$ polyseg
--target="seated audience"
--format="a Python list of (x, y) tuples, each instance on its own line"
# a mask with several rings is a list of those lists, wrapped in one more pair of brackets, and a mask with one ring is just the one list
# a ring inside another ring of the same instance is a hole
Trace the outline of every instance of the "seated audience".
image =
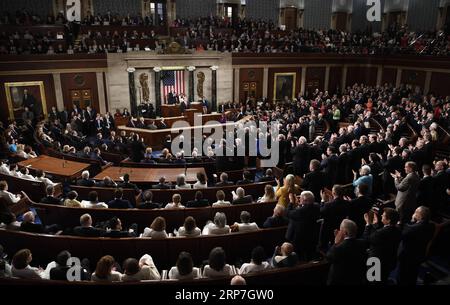
[(32, 211), (28, 211), (23, 215), (23, 219), (21, 224), (20, 226), (20, 230), (23, 231), (33, 233), (40, 233), (53, 234), (57, 232), (58, 232), (59, 226), (55, 224), (51, 225), (49, 225), (43, 226), (45, 225), (35, 223), (35, 216), (33, 212)]
[(172, 203), (168, 203), (165, 207), (165, 209), (177, 209), (184, 208), (186, 207), (181, 204), (181, 195), (179, 194), (174, 194), (172, 197)]
[(55, 183), (54, 183), (49, 179), (45, 177), (45, 172), (42, 170), (36, 170), (36, 175), (35, 180), (38, 181), (42, 182), (47, 186), (53, 186), (57, 184)]
[(252, 174), (248, 171), (244, 171), (243, 174), (243, 179), (236, 182), (237, 185), (252, 184), (254, 182)]
[(204, 266), (203, 273), (203, 277), (210, 278), (214, 278), (228, 276), (233, 274), (233, 270), (231, 266), (226, 263), (226, 257), (225, 252), (222, 247), (217, 247), (212, 249), (209, 256), (208, 264)]
[(122, 224), (121, 220), (117, 217), (114, 217), (109, 220), (108, 231), (102, 236), (107, 237), (115, 238), (126, 237), (136, 237), (136, 232), (137, 231), (132, 228), (130, 228), (127, 232), (126, 230), (122, 230)]
[(82, 186), (88, 187), (92, 187), (96, 185), (95, 181), (89, 178), (90, 174), (89, 171), (86, 170), (82, 172), (81, 179), (80, 178), (77, 182), (77, 185)]
[(130, 182), (130, 177), (128, 173), (125, 173), (123, 177), (123, 181), (118, 184), (118, 187), (120, 187), (123, 189), (134, 189), (135, 191), (135, 193), (139, 193), (140, 191), (138, 187), (134, 184)]
[(82, 202), (81, 203), (84, 208), (108, 208), (108, 205), (103, 202), (99, 202), (98, 199), (98, 194), (96, 191), (92, 191), (88, 193), (89, 200), (82, 200)]
[(129, 258), (124, 261), (123, 268), (124, 272), (121, 278), (122, 282), (133, 282), (147, 280), (160, 280), (161, 278), (160, 274), (158, 270), (155, 265), (151, 256), (146, 254), (141, 257), (139, 261), (134, 258)]
[(176, 236), (195, 237), (201, 235), (201, 230), (196, 225), (196, 223), (195, 219), (191, 216), (186, 217), (186, 218), (182, 227), (180, 227), (176, 233)]
[[(83, 266), (68, 264), (68, 261), (71, 257), (71, 253), (65, 250), (59, 253), (56, 258), (54, 266), (49, 270), (49, 279), (52, 280), (71, 281), (70, 274), (79, 274), (80, 276), (79, 280), (83, 281), (90, 280), (90, 275), (86, 268), (83, 267)], [(69, 272), (70, 269), (73, 272)]]
[(228, 181), (228, 174), (226, 172), (222, 172), (220, 176), (220, 181), (215, 184), (216, 187), (221, 187), (226, 186), (233, 185), (235, 184), (231, 181)]
[(167, 183), (166, 184), (165, 177), (160, 177), (159, 182), (158, 184), (152, 186), (153, 189), (170, 189), (171, 187), (171, 185)]
[(265, 262), (266, 257), (264, 249), (260, 246), (256, 246), (252, 251), (251, 258), (251, 262), (249, 263), (244, 263), (241, 267), (239, 271), (239, 274), (245, 274), (263, 271), (271, 268), (270, 264), (266, 261)]
[(121, 209), (129, 209), (133, 208), (133, 207), (129, 200), (123, 199), (123, 189), (121, 188), (116, 188), (114, 192), (115, 199), (112, 200), (108, 202), (108, 208)]
[(272, 185), (266, 185), (265, 188), (265, 192), (263, 196), (258, 199), (257, 203), (273, 202), (276, 201), (276, 198), (274, 189)]
[(254, 222), (250, 223), (251, 216), (249, 212), (247, 211), (243, 211), (240, 213), (240, 217), (241, 223), (236, 222), (232, 225), (230, 227), (233, 231), (244, 232), (248, 232), (255, 231), (259, 229), (257, 224)]
[(275, 175), (274, 177), (273, 172), (271, 168), (268, 168), (265, 173), (265, 175), (260, 178), (259, 181), (260, 182), (268, 182), (275, 181)]
[(105, 176), (102, 181), (100, 181), (95, 185), (98, 187), (115, 188), (117, 187), (117, 183), (114, 182), (109, 176)]
[(153, 221), (150, 227), (151, 228), (146, 227), (141, 237), (149, 237), (153, 239), (164, 239), (169, 237), (167, 233), (166, 232), (166, 222), (164, 218), (160, 216), (157, 216)]
[(245, 191), (242, 187), (238, 187), (236, 190), (236, 192), (233, 191), (233, 199), (232, 204), (234, 205), (241, 204), (245, 204), (252, 203), (253, 201), (253, 199), (251, 195), (245, 195)]
[(40, 268), (31, 267), (30, 264), (32, 260), (32, 252), (28, 249), (22, 249), (17, 252), (13, 257), (11, 270), (12, 276), (17, 278), (24, 279), (42, 279), (44, 276), (44, 269)]
[(224, 213), (220, 212), (216, 212), (214, 219), (214, 222), (208, 221), (204, 228), (203, 227), (202, 235), (217, 235), (226, 234), (230, 233), (230, 228), (226, 223), (226, 216)]
[(221, 190), (220, 190), (216, 192), (216, 195), (217, 201), (212, 204), (212, 207), (229, 206), (232, 204), (228, 201), (225, 201), (225, 193)]
[(201, 172), (200, 172), (198, 173), (197, 174), (197, 181), (193, 186), (194, 189), (203, 189), (208, 187), (207, 183), (207, 179), (205, 174)]
[(199, 269), (193, 266), (193, 262), (191, 254), (183, 251), (179, 255), (177, 260), (176, 265), (171, 268), (168, 273), (168, 278), (171, 279), (186, 280), (198, 278), (200, 277), (200, 273)]
[(64, 200), (63, 205), (67, 207), (81, 208), (82, 207), (81, 202), (80, 202), (77, 200), (78, 194), (76, 191), (71, 191), (67, 194), (67, 198)]
[(150, 190), (146, 190), (143, 194), (142, 196), (143, 202), (142, 202), (136, 207), (139, 209), (156, 209), (161, 208), (161, 204), (153, 202), (152, 200), (153, 198), (153, 194)]
[(34, 181), (36, 181), (35, 177), (30, 174), (29, 175), (29, 171), (27, 167), (22, 167), (20, 170), (22, 180), (23, 179)]
[(114, 270), (115, 261), (113, 257), (109, 255), (107, 255), (100, 258), (100, 259), (97, 263), (95, 271), (91, 276), (91, 280), (97, 282), (114, 282), (121, 281), (122, 275), (121, 273)]
[(177, 176), (176, 182), (175, 189), (192, 189), (191, 184), (186, 183), (186, 176), (183, 174), (181, 174)]
[(94, 228), (92, 225), (92, 219), (90, 215), (88, 214), (83, 214), (80, 218), (80, 226), (78, 226), (73, 229), (73, 233), (75, 236), (88, 237), (97, 237), (101, 236), (105, 234), (105, 231), (102, 229)]
[(204, 200), (202, 191), (197, 191), (195, 194), (195, 199), (193, 200), (191, 200), (186, 203), (186, 207), (190, 208), (205, 207), (209, 206), (209, 202), (208, 199), (205, 199)]
[(299, 259), (297, 255), (294, 251), (294, 247), (291, 243), (287, 242), (284, 242), (281, 247), (277, 246), (276, 246), (274, 254), (271, 262), (273, 267), (292, 267), (296, 265), (298, 263)]
[(48, 185), (46, 188), (46, 197), (42, 198), (40, 201), (40, 203), (57, 205), (61, 205), (63, 199), (55, 197), (54, 194), (55, 190), (53, 185)]

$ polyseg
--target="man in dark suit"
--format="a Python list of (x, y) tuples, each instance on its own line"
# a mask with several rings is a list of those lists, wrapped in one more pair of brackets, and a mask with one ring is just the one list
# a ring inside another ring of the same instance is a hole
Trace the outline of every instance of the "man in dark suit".
[(333, 241), (334, 231), (338, 229), (340, 224), (344, 218), (346, 218), (348, 214), (348, 201), (343, 198), (343, 188), (339, 185), (335, 185), (332, 189), (332, 200), (328, 196), (326, 192), (322, 192), (322, 202), (320, 212), (323, 219), (321, 242), (321, 248), (327, 249), (329, 242)]
[(115, 199), (112, 200), (107, 203), (108, 204), (108, 208), (121, 209), (129, 209), (133, 208), (132, 203), (131, 205), (130, 201), (126, 200), (123, 199), (123, 190), (122, 188), (118, 188), (114, 191), (115, 195)]
[(136, 134), (134, 135), (133, 136), (133, 140), (130, 144), (130, 149), (131, 153), (130, 157), (133, 162), (139, 163), (144, 157), (144, 152), (146, 147), (145, 147), (144, 143), (140, 140), (138, 135)]
[(334, 245), (331, 248), (327, 253), (326, 258), (331, 264), (328, 276), (327, 285), (361, 285), (365, 283), (366, 275), (366, 262), (367, 256), (366, 251), (367, 245), (365, 241), (356, 239), (357, 227), (353, 221), (346, 219), (344, 219), (336, 233)]
[(52, 185), (48, 185), (46, 188), (46, 196), (41, 199), (40, 202), (41, 203), (47, 204), (60, 205), (62, 204), (62, 200), (61, 199), (54, 196), (54, 186)]
[(134, 183), (130, 183), (129, 179), (131, 178), (127, 172), (123, 177), (123, 182), (120, 182), (118, 185), (118, 187), (125, 189), (134, 189), (136, 193), (139, 193), (140, 191), (138, 187)]
[(171, 91), (168, 93), (167, 100), (168, 104), (171, 105), (176, 104), (176, 100), (175, 95), (173, 91)]
[(296, 265), (298, 263), (299, 259), (297, 253), (294, 252), (294, 246), (290, 243), (286, 242), (284, 243), (283, 243), (281, 247), (277, 246), (271, 260), (273, 265), (274, 266), (279, 268), (282, 267), (292, 267)]
[(159, 183), (155, 185), (152, 186), (152, 189), (170, 189), (171, 187), (171, 185), (167, 183), (166, 184), (165, 177), (160, 177), (159, 179)]
[(330, 145), (327, 149), (327, 156), (322, 154), (322, 158), (321, 167), (324, 171), (326, 175), (327, 179), (327, 185), (328, 187), (332, 187), (336, 182), (339, 168), (338, 167), (338, 157), (336, 153), (337, 152), (335, 147), (331, 146)]
[(233, 190), (233, 197), (236, 199), (233, 199), (232, 204), (234, 205), (252, 203), (253, 201), (253, 199), (251, 195), (245, 195), (245, 191), (243, 188), (239, 187), (238, 187), (235, 194)]
[(268, 168), (266, 171), (265, 175), (259, 179), (259, 182), (268, 182), (275, 181), (275, 176), (274, 178), (273, 172), (271, 168)]
[(292, 149), (293, 153), (293, 160), (294, 174), (301, 177), (306, 173), (308, 165), (308, 160), (310, 160), (310, 150), (306, 138), (302, 136), (298, 141), (297, 146)]
[(302, 260), (309, 261), (315, 258), (317, 242), (318, 242), (319, 228), (317, 222), (320, 217), (320, 206), (315, 203), (314, 193), (308, 191), (303, 191), (300, 196), (300, 203), (294, 194), (290, 193), (290, 202), (288, 206), (287, 216), (289, 220), (288, 229), (286, 233), (286, 239), (292, 243), (293, 243), (296, 252)]
[(59, 229), (59, 226), (55, 224), (51, 225), (44, 226), (44, 225), (37, 223), (35, 223), (35, 216), (33, 212), (29, 211), (30, 212), (26, 212), (23, 216), (23, 219), (20, 226), (20, 230), (25, 232), (36, 233), (48, 234), (52, 234), (56, 233)]
[(243, 178), (242, 180), (238, 180), (236, 184), (239, 185), (251, 184), (254, 183), (253, 177), (251, 173), (248, 171), (244, 171), (243, 174)]
[(81, 266), (68, 266), (67, 262), (71, 256), (71, 255), (68, 251), (64, 250), (59, 253), (56, 258), (55, 261), (57, 265), (54, 268), (50, 269), (49, 276), (50, 274), (50, 280), (55, 280), (68, 281), (67, 275), (70, 268), (75, 268), (76, 272), (80, 272), (81, 277), (80, 280), (85, 281), (90, 280), (90, 273), (86, 269)]
[(309, 165), (310, 173), (306, 174), (301, 184), (301, 188), (310, 191), (314, 194), (315, 200), (318, 203), (321, 199), (321, 194), (320, 196), (321, 191), (326, 185), (326, 177), (325, 173), (320, 170), (320, 162), (316, 159), (311, 160)]
[(191, 200), (187, 202), (185, 206), (191, 208), (201, 207), (205, 207), (209, 206), (209, 202), (208, 199), (204, 199), (203, 197), (203, 193), (201, 191), (197, 191), (195, 194), (195, 200)]
[(62, 125), (65, 126), (66, 126), (66, 125), (69, 121), (69, 113), (65, 107), (64, 108), (60, 113), (59, 111), (58, 117), (60, 120)]
[(123, 231), (122, 228), (122, 224), (120, 219), (116, 217), (113, 217), (113, 218), (109, 220), (109, 226), (110, 230), (107, 231), (104, 235), (104, 237), (116, 238), (129, 237), (136, 237), (136, 226), (134, 223), (133, 227), (135, 228), (131, 228), (127, 231)]
[(220, 176), (220, 181), (215, 184), (216, 187), (221, 187), (226, 186), (233, 185), (235, 184), (231, 181), (228, 181), (228, 174), (226, 172), (222, 172)]
[(399, 269), (398, 278), (398, 284), (403, 286), (406, 285), (416, 285), (417, 278), (420, 265), (426, 258), (426, 252), (428, 244), (431, 240), (435, 231), (435, 225), (429, 222), (430, 218), (430, 210), (424, 206), (420, 206), (415, 211), (412, 217), (412, 224), (406, 224), (403, 228), (399, 253), (398, 258), (398, 265)]
[(263, 228), (268, 228), (279, 227), (288, 225), (289, 220), (288, 219), (285, 215), (285, 209), (284, 207), (280, 205), (276, 205), (273, 211), (273, 215), (267, 218), (263, 224)]
[(95, 181), (89, 178), (90, 175), (88, 170), (82, 172), (82, 178), (77, 181), (77, 185), (79, 186), (92, 187), (96, 185)]
[(37, 111), (38, 106), (36, 105), (36, 101), (35, 97), (31, 94), (29, 93), (27, 89), (24, 89), (23, 94), (23, 101), (22, 106), (24, 107), (28, 107), (29, 110), (34, 113), (34, 115), (38, 114)]
[(418, 204), (430, 207), (431, 210), (434, 211), (434, 205), (435, 203), (433, 199), (437, 190), (434, 186), (435, 181), (431, 175), (431, 166), (426, 164), (422, 166), (423, 178), (420, 180), (418, 188), (417, 199)]
[(161, 208), (161, 204), (157, 203), (152, 201), (153, 197), (153, 193), (149, 190), (148, 190), (144, 192), (142, 196), (144, 202), (143, 202), (136, 207), (139, 209), (156, 209)]
[(78, 226), (73, 229), (73, 233), (75, 236), (88, 237), (97, 237), (102, 236), (105, 234), (105, 230), (96, 228), (95, 229), (92, 225), (92, 219), (90, 215), (88, 214), (83, 214), (80, 218), (80, 226)]
[(398, 247), (401, 239), (401, 231), (397, 224), (399, 218), (399, 214), (395, 209), (389, 208), (385, 208), (380, 223), (378, 214), (373, 212), (364, 214), (366, 224), (365, 229), (362, 237), (370, 243), (369, 253), (369, 257), (375, 257), (379, 259), (381, 263), (381, 284), (386, 284), (390, 273), (396, 267)]
[(357, 236), (360, 237), (364, 231), (365, 224), (364, 219), (364, 215), (369, 212), (372, 207), (374, 203), (372, 199), (368, 195), (368, 188), (367, 184), (361, 184), (357, 186), (355, 190), (357, 198), (351, 200), (348, 198), (345, 199), (349, 200), (348, 218), (356, 223), (358, 227), (358, 231)]
[(436, 205), (435, 209), (447, 208), (449, 203), (448, 200), (449, 196), (447, 194), (447, 189), (450, 189), (450, 176), (448, 172), (446, 172), (446, 166), (444, 161), (437, 161), (435, 167), (436, 175), (433, 177), (435, 190), (434, 201)]

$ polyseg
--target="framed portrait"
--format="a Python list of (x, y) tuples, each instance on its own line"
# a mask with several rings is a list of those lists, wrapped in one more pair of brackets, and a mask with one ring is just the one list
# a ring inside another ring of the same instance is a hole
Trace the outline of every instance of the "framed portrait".
[(273, 96), (275, 100), (283, 100), (286, 96), (291, 99), (295, 99), (295, 96), (296, 72), (291, 72), (293, 73), (275, 73), (274, 76), (274, 91)]
[(43, 81), (31, 81), (29, 82), (9, 82), (4, 84), (6, 93), (7, 105), (8, 103), (9, 117), (11, 119), (19, 117), (27, 106), (36, 116), (38, 116), (43, 113), (45, 117), (47, 114), (46, 99)]

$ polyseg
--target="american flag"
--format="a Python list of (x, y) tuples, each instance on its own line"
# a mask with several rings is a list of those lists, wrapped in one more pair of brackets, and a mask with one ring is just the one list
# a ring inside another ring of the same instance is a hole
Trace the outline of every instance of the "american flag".
[(185, 93), (185, 89), (184, 70), (166, 70), (168, 71), (163, 71), (162, 75), (163, 79), (162, 78), (161, 86), (162, 98), (165, 103), (167, 103), (167, 97), (169, 93), (169, 92), (173, 91), (174, 92), (178, 95), (183, 94)]

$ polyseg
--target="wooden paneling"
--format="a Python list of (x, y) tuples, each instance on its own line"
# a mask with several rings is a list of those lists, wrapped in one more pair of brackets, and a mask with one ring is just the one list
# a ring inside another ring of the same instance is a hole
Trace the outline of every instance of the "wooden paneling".
[(256, 83), (256, 92), (255, 97), (258, 99), (262, 97), (263, 91), (263, 72), (264, 74), (263, 68), (241, 68), (239, 72), (240, 73), (239, 78), (240, 83), (239, 86), (239, 99), (240, 101), (244, 101), (245, 97), (245, 88), (244, 88), (246, 84)]
[(85, 92), (90, 91), (91, 97), (91, 104), (98, 113), (99, 109), (99, 103), (98, 90), (96, 74), (97, 73), (91, 72), (83, 73), (61, 73), (61, 84), (63, 95), (64, 104), (67, 109), (72, 109), (72, 103), (71, 94), (76, 90), (82, 93)]
[(302, 72), (300, 67), (284, 68), (285, 67), (281, 68), (270, 68), (268, 71), (268, 98), (269, 100), (273, 100), (274, 96), (273, 97), (274, 85), (274, 79), (275, 73), (296, 73), (295, 95), (297, 97), (299, 92), (301, 91), (301, 72)]
[(325, 74), (325, 67), (308, 67), (306, 70), (306, 76), (305, 87), (306, 85), (305, 92), (306, 90), (310, 91), (314, 91), (317, 87), (319, 90), (324, 90)]
[(22, 82), (39, 81), (43, 81), (44, 85), (47, 110), (48, 112), (52, 106), (56, 106), (56, 101), (54, 83), (52, 74), (37, 74), (35, 75), (18, 75), (4, 76), (0, 76), (0, 113), (0, 119), (5, 123), (8, 119), (9, 113), (7, 104), (6, 99), (5, 82)]
[(394, 85), (395, 87), (397, 74), (397, 69), (393, 68), (383, 68), (382, 73), (382, 80), (381, 84), (384, 85), (385, 83)]
[(366, 85), (376, 85), (377, 75), (377, 68), (375, 67), (359, 67), (350, 66), (347, 70), (346, 86), (351, 86), (355, 84), (356, 83), (360, 84), (362, 83)]
[(450, 94), (450, 73), (441, 73), (433, 72), (432, 74), (430, 86), (430, 91), (428, 92), (432, 93), (437, 94), (441, 96), (449, 96)]
[(63, 54), (56, 54), (54, 55), (14, 55), (16, 56), (8, 55), (0, 56), (0, 71), (9, 71), (32, 70), (44, 70), (67, 69), (77, 69), (100, 68), (107, 68), (107, 59), (106, 54), (75, 54), (71, 55)]
[(422, 89), (424, 88), (425, 82), (426, 73), (425, 71), (415, 70), (403, 70), (402, 72), (401, 83), (404, 84), (408, 84), (418, 86)]
[(342, 91), (341, 85), (342, 81), (342, 67), (340, 66), (336, 66), (338, 67), (330, 67), (329, 82), (328, 86), (328, 90), (331, 92), (336, 92), (336, 91), (339, 87)]

